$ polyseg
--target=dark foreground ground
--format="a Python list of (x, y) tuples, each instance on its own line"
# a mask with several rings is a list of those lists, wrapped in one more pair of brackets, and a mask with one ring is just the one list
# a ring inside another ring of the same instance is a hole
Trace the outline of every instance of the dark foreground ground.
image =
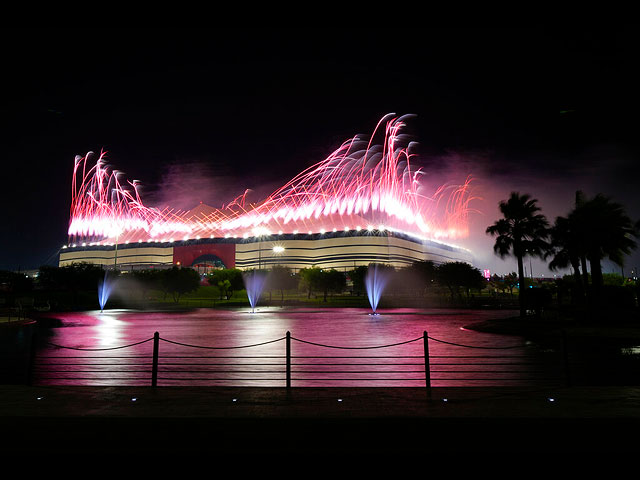
[(195, 453), (254, 454), (311, 453), (333, 454), (372, 453), (406, 453), (515, 452), (637, 452), (640, 447), (640, 387), (488, 388), (435, 388), (429, 400), (424, 389), (412, 388), (298, 388), (288, 392), (285, 388), (162, 387), (37, 387), (0, 385), (0, 428), (3, 454), (82, 453), (153, 453), (190, 454)]

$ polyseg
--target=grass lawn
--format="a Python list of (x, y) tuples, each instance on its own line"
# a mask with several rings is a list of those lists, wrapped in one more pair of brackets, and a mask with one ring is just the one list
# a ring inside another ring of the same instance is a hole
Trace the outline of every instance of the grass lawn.
[[(200, 286), (197, 291), (182, 295), (176, 303), (171, 295), (165, 295), (159, 291), (148, 292), (146, 298), (148, 302), (159, 305), (174, 306), (180, 306), (190, 308), (200, 308), (249, 306), (248, 298), (245, 290), (234, 291), (230, 298), (221, 298), (216, 287), (209, 286)], [(359, 307), (368, 307), (369, 305), (366, 295), (355, 295), (345, 294), (328, 296), (325, 303), (321, 293), (313, 294), (309, 299), (306, 292), (291, 290), (283, 293), (279, 291), (263, 292), (258, 304), (278, 306), (285, 305)]]

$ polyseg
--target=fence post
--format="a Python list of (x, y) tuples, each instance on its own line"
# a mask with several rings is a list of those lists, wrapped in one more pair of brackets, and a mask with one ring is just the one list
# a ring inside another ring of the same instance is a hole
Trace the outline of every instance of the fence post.
[(152, 371), (152, 387), (156, 387), (157, 385), (158, 366), (159, 350), (159, 333), (155, 331), (153, 339), (153, 348)]
[(428, 398), (431, 399), (431, 386), (430, 367), (429, 352), (428, 339), (428, 335), (426, 331), (424, 331), (423, 334), (424, 353), (425, 371), (425, 379)]
[(289, 390), (291, 386), (291, 335), (288, 330), (286, 333), (286, 386)]

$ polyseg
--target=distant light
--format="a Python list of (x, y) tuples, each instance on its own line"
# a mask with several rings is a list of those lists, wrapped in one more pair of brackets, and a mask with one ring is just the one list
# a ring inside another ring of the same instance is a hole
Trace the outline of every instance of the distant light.
[(348, 226), (345, 226), (344, 231), (347, 232), (350, 230)]
[(378, 230), (383, 231), (385, 230), (385, 226), (383, 225), (379, 225), (378, 228)]
[(248, 238), (248, 233), (245, 232), (243, 235), (243, 238), (246, 238), (244, 239)]
[(332, 231), (332, 232), (336, 233), (334, 232), (337, 232), (337, 228), (334, 227)]
[(282, 235), (283, 233), (282, 229), (281, 231), (280, 229), (278, 232), (278, 235)]
[(225, 234), (224, 238), (229, 238), (230, 235), (228, 233), (226, 234)]
[(367, 229), (369, 232), (373, 231), (373, 226), (369, 225), (367, 228)]
[(308, 232), (309, 235), (312, 235), (312, 231), (310, 229)]
[(555, 399), (553, 398), (548, 398), (548, 401), (551, 402), (555, 402)]
[(196, 235), (196, 239), (200, 239), (200, 238), (199, 234), (197, 237)]
[(359, 227), (358, 225), (356, 228), (357, 231), (360, 231), (361, 229), (360, 225)]
[(237, 402), (237, 400), (238, 399), (234, 398), (233, 397), (232, 402)]
[(336, 401), (340, 402), (344, 401), (340, 398)]
[(446, 398), (441, 399), (444, 401), (442, 402), (448, 402), (448, 399)]
[(285, 251), (285, 248), (282, 246), (274, 246), (273, 248), (273, 252), (277, 253), (281, 253)]
[(298, 234), (298, 230), (294, 230), (293, 233), (294, 235)]
[(321, 230), (320, 228), (320, 233), (323, 234), (326, 232), (324, 228), (322, 228)]
[(135, 397), (131, 398), (131, 400), (132, 402), (136, 402), (138, 400), (136, 399), (138, 398)]
[(35, 399), (40, 400), (41, 400), (45, 397), (38, 397)]
[(84, 248), (86, 245), (86, 243), (84, 242), (81, 244)]
[(62, 248), (64, 249), (68, 248), (67, 245), (63, 245)]

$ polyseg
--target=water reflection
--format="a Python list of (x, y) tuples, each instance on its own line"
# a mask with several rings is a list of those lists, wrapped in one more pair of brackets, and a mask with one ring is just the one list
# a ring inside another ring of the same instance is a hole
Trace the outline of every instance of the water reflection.
[(119, 312), (111, 310), (113, 311), (98, 312), (95, 316), (97, 321), (94, 328), (95, 332), (93, 336), (96, 347), (113, 347), (121, 345), (125, 338), (126, 322), (119, 319)]
[[(187, 312), (147, 312), (126, 310), (64, 314), (60, 316), (63, 328), (50, 329), (50, 342), (42, 345), (38, 353), (41, 358), (57, 357), (41, 366), (37, 382), (46, 384), (107, 385), (149, 385), (153, 333), (160, 332), (160, 348), (159, 385), (212, 385), (283, 386), (286, 378), (284, 336), (291, 331), (292, 377), (294, 386), (423, 386), (425, 382), (423, 333), (439, 341), (429, 340), (432, 385), (436, 386), (503, 385), (535, 381), (536, 375), (523, 372), (523, 357), (533, 355), (540, 361), (547, 354), (519, 337), (474, 332), (461, 327), (469, 323), (514, 314), (507, 311), (469, 311), (396, 309), (382, 312), (381, 316), (371, 317), (366, 309), (285, 309), (274, 307), (260, 309), (260, 313), (248, 314), (245, 308), (234, 310), (199, 309)], [(70, 351), (59, 346), (77, 348), (73, 353), (83, 365), (80, 373), (75, 372), (73, 366), (64, 367), (62, 374), (56, 360), (70, 355)], [(462, 348), (458, 345), (471, 345), (478, 349)], [(498, 348), (494, 350), (480, 350), (484, 347)], [(132, 345), (123, 350), (118, 347)]]

